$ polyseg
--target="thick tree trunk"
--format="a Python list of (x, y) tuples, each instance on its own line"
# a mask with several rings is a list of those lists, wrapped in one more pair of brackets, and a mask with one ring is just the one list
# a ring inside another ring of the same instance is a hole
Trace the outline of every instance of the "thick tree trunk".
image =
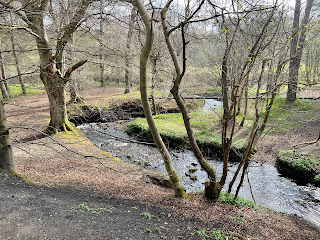
[(17, 55), (15, 46), (13, 34), (11, 33), (9, 34), (11, 34), (10, 38), (12, 46), (12, 51), (15, 62), (16, 67), (19, 81), (23, 95), (26, 95), (26, 90), (24, 82), (22, 78), (22, 74), (21, 73), (19, 60)]
[(294, 102), (296, 99), (296, 94), (298, 79), (299, 67), (300, 65), (297, 56), (297, 48), (299, 36), (298, 31), (299, 31), (299, 27), (301, 8), (301, 0), (296, 0), (295, 5), (294, 17), (292, 29), (292, 37), (290, 51), (290, 58), (291, 58), (289, 66), (289, 78), (287, 94), (286, 100), (290, 102)]
[(135, 0), (134, 2), (143, 21), (146, 29), (146, 40), (140, 55), (140, 86), (141, 98), (145, 115), (151, 132), (158, 149), (162, 156), (169, 176), (175, 192), (175, 196), (182, 198), (185, 198), (185, 189), (180, 183), (179, 178), (172, 165), (171, 157), (159, 133), (154, 120), (152, 114), (148, 101), (147, 88), (147, 62), (149, 58), (150, 52), (152, 48), (153, 40), (152, 20), (142, 0)]
[(0, 169), (3, 169), (9, 171), (13, 171), (14, 169), (14, 161), (12, 147), (10, 142), (9, 131), (5, 114), (3, 99), (0, 99)]
[[(58, 131), (73, 131), (74, 129), (72, 125), (68, 120), (67, 115), (66, 105), (65, 92), (66, 84), (61, 77), (57, 75), (47, 77), (46, 76), (42, 77), (48, 96), (49, 100), (50, 110), (50, 122), (46, 132), (52, 134)], [(49, 78), (54, 77), (54, 81)]]
[(301, 10), (301, 0), (296, 0), (295, 10), (294, 14), (292, 38), (290, 52), (290, 53), (289, 76), (287, 95), (286, 100), (292, 104), (296, 99), (297, 89), (298, 83), (299, 71), (301, 60), (302, 55), (304, 47), (304, 43), (306, 38), (307, 28), (305, 27), (308, 23), (310, 16), (311, 10), (314, 0), (307, 0), (304, 16), (299, 30), (299, 25)]
[(67, 118), (66, 106), (65, 93), (66, 81), (60, 76), (58, 71), (55, 72), (55, 64), (53, 60), (51, 51), (48, 47), (44, 42), (38, 41), (38, 50), (40, 57), (40, 61), (41, 65), (40, 70), (41, 72), (40, 77), (45, 87), (48, 96), (50, 107), (50, 122), (48, 127), (46, 131), (50, 134), (53, 134), (58, 131), (63, 131), (74, 130), (71, 124)]
[(128, 33), (127, 38), (126, 46), (125, 61), (125, 94), (130, 93), (130, 67), (131, 51), (131, 45), (133, 33), (134, 21), (136, 17), (136, 13), (137, 11), (136, 7), (133, 6), (130, 17)]

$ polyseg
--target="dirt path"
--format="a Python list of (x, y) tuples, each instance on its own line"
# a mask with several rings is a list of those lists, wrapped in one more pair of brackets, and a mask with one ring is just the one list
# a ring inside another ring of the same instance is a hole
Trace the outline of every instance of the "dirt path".
[[(203, 239), (194, 233), (201, 228), (207, 228), (222, 231), (232, 239), (318, 239), (319, 230), (298, 218), (268, 211), (258, 211), (208, 202), (198, 195), (191, 196), (188, 200), (172, 198), (173, 191), (155, 185), (146, 180), (146, 173), (131, 164), (116, 161), (106, 153), (104, 153), (90, 142), (80, 132), (78, 136), (70, 134), (58, 134), (52, 138), (41, 136), (37, 130), (43, 130), (48, 123), (48, 102), (45, 94), (38, 94), (21, 98), (11, 99), (6, 105), (9, 124), (12, 128), (11, 134), (16, 162), (16, 170), (37, 184), (29, 185), (6, 175), (0, 174), (0, 233), (1, 239), (185, 239)], [(122, 94), (122, 90), (109, 88), (101, 89), (96, 88), (89, 91), (84, 95), (93, 104), (104, 101), (106, 97)], [(104, 213), (94, 214), (88, 211), (69, 210), (73, 207), (80, 206), (83, 202), (90, 208), (103, 208), (107, 209)], [(150, 219), (139, 215), (144, 212), (156, 215)], [(162, 236), (157, 233), (157, 227), (163, 232)], [(149, 228), (153, 234), (145, 233)], [(244, 237), (234, 237), (240, 235)]]
[(40, 186), (27, 184), (15, 177), (7, 175), (2, 172), (0, 175), (0, 186), (1, 190), (0, 205), (0, 235), (2, 240), (11, 239), (27, 240), (34, 239), (129, 239), (200, 239), (195, 233), (197, 229), (205, 227), (204, 223), (196, 220), (191, 220), (175, 219), (168, 213), (159, 208), (144, 204), (137, 201), (114, 198), (109, 198), (89, 192), (65, 188), (51, 188)]

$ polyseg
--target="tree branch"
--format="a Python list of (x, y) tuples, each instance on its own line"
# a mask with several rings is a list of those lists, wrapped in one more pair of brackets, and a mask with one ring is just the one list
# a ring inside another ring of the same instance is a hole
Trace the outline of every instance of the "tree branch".
[(73, 71), (77, 69), (86, 63), (89, 60), (85, 59), (87, 60), (83, 60), (77, 63), (69, 68), (68, 69), (65, 74), (64, 76), (64, 80), (66, 83), (69, 79)]

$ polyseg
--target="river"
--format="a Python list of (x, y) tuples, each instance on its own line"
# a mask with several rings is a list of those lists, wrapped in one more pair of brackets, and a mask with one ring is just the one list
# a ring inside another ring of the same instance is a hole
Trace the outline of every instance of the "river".
[[(305, 186), (299, 186), (293, 181), (281, 176), (275, 167), (267, 164), (262, 165), (257, 163), (252, 163), (250, 167), (242, 188), (238, 195), (251, 200), (255, 199), (256, 203), (274, 210), (294, 214), (301, 216), (320, 227), (320, 188), (311, 185)], [(108, 152), (114, 157), (120, 158), (121, 160), (133, 163), (141, 167), (151, 170), (165, 172), (164, 165), (161, 156), (155, 147), (123, 140), (124, 139), (134, 139), (125, 133), (116, 129), (114, 123), (105, 124), (94, 123), (78, 126), (91, 141), (103, 150)], [(186, 150), (182, 151), (170, 151), (175, 169), (181, 178), (181, 180), (185, 187), (187, 192), (195, 192), (204, 189), (204, 182), (207, 178), (206, 173), (200, 168), (192, 151)], [(208, 159), (209, 162), (216, 170), (219, 177), (222, 172), (222, 162), (215, 159)], [(229, 166), (228, 183), (238, 165), (232, 162)]]

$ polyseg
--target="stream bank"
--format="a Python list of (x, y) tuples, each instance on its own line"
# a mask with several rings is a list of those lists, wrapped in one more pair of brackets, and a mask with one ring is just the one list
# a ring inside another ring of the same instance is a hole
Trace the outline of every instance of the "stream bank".
[[(256, 202), (256, 203), (274, 210), (302, 216), (320, 227), (320, 189), (312, 185), (300, 186), (288, 179), (281, 176), (275, 167), (267, 164), (252, 163), (250, 167), (244, 183), (239, 194), (240, 196)], [(92, 142), (103, 150), (109, 152), (112, 156), (127, 162), (133, 163), (140, 167), (155, 171), (166, 173), (161, 156), (154, 146), (135, 142), (135, 139), (123, 132), (118, 130), (123, 123), (110, 123), (108, 124), (86, 124), (79, 127)], [(182, 183), (185, 185), (187, 192), (195, 192), (204, 190), (204, 183), (207, 178), (206, 174), (199, 166), (193, 152), (186, 150), (171, 150), (170, 152), (173, 160), (173, 164), (175, 169), (181, 178)], [(209, 158), (208, 161), (217, 171), (219, 177), (222, 173), (222, 162), (217, 159)], [(237, 163), (230, 163), (229, 168), (229, 174), (228, 183), (237, 167)]]

